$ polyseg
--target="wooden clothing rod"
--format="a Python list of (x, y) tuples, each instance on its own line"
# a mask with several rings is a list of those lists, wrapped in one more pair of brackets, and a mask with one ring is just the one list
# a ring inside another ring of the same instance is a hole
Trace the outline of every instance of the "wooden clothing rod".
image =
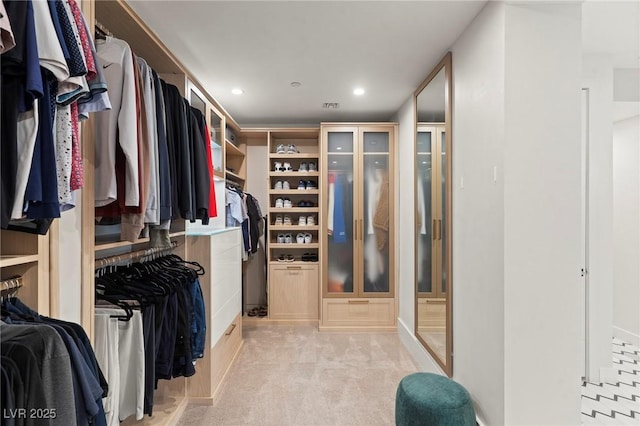
[(14, 290), (16, 290), (22, 287), (23, 285), (23, 279), (21, 276), (17, 276), (0, 281), (0, 291), (4, 293), (5, 292), (10, 292)]
[(97, 20), (96, 19), (94, 23), (96, 28), (96, 29), (108, 36), (113, 36), (112, 32), (110, 31), (102, 24)]
[(170, 253), (178, 246), (177, 242), (173, 241), (170, 247), (154, 247), (142, 250), (107, 257), (98, 259), (95, 260), (95, 269), (99, 269), (104, 267), (118, 264), (124, 261), (135, 259), (137, 258), (155, 255), (165, 255)]

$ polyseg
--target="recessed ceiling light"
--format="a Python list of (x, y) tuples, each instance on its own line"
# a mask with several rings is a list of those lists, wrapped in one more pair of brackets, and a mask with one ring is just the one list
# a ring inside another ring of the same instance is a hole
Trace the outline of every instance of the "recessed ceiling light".
[(342, 147), (339, 146), (335, 148), (338, 150), (342, 150)]
[(353, 94), (359, 96), (364, 94), (365, 92), (366, 91), (362, 88), (357, 88), (353, 90)]
[(245, 92), (241, 89), (239, 88), (235, 88), (231, 90), (232, 94), (236, 95), (240, 95), (244, 93)]

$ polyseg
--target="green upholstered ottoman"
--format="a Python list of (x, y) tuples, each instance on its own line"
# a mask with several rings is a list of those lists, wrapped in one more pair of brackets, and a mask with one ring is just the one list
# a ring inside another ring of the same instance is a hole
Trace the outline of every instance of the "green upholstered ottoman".
[(403, 378), (397, 388), (395, 413), (396, 425), (400, 426), (419, 425), (442, 426), (475, 426), (476, 424), (474, 408), (469, 394), (463, 386), (444, 376), (430, 373), (414, 373)]

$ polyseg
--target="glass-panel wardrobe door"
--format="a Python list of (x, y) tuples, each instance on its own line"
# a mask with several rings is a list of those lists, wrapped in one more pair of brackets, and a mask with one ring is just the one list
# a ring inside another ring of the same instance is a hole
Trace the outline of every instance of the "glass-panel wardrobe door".
[(446, 180), (447, 170), (446, 134), (444, 128), (440, 127), (438, 130), (439, 135), (438, 139), (440, 152), (440, 172), (441, 186), (440, 190), (441, 198), (440, 202), (441, 212), (441, 220), (439, 224), (440, 258), (441, 256), (441, 279), (439, 293), (438, 297), (445, 297), (447, 290), (447, 253), (446, 236), (447, 200), (447, 189), (446, 191), (447, 184)]
[(326, 217), (327, 278), (326, 282), (328, 294), (354, 294), (357, 287), (356, 283), (357, 279), (353, 261), (357, 258), (358, 248), (354, 241), (355, 191), (354, 179), (356, 175), (355, 164), (356, 131), (344, 131), (328, 131), (326, 136), (327, 144), (327, 182), (325, 182), (327, 190)]
[(362, 165), (362, 219), (359, 225), (359, 237), (363, 245), (362, 268), (363, 273), (362, 292), (368, 295), (375, 293), (390, 293), (392, 289), (391, 280), (392, 274), (390, 262), (391, 238), (390, 220), (393, 206), (390, 172), (390, 131), (374, 131), (362, 130), (361, 135)]
[(436, 165), (432, 164), (433, 153), (435, 149), (436, 138), (435, 127), (419, 126), (417, 136), (417, 162), (416, 167), (417, 173), (416, 180), (416, 211), (418, 216), (416, 237), (417, 241), (417, 259), (419, 259), (416, 272), (417, 273), (418, 291), (420, 297), (435, 296), (435, 289), (433, 284), (437, 272), (434, 263), (434, 232), (432, 209), (435, 202), (433, 198), (438, 194), (433, 189), (434, 182), (433, 175), (436, 169)]

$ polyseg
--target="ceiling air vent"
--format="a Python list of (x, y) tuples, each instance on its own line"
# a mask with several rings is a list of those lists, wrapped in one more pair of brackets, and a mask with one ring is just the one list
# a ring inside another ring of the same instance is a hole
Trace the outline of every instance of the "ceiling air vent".
[(338, 109), (339, 107), (339, 103), (335, 102), (326, 102), (322, 104), (322, 108), (325, 109)]

